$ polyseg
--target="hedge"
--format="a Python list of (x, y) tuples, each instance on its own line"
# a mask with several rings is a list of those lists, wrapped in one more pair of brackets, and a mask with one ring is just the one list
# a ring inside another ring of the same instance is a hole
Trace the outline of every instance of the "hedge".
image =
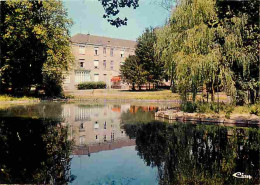
[(86, 82), (78, 84), (78, 88), (79, 90), (90, 89), (102, 89), (106, 88), (106, 83), (104, 82)]

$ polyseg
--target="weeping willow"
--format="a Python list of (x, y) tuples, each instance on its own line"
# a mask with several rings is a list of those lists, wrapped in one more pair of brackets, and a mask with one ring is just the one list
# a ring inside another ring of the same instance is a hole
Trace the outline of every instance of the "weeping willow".
[(190, 100), (189, 92), (192, 92), (192, 98), (194, 102), (197, 93), (200, 87), (206, 86), (207, 91), (211, 92), (211, 100), (214, 101), (215, 88), (220, 86), (228, 95), (237, 96), (234, 71), (231, 69), (235, 64), (242, 67), (243, 71), (243, 76), (248, 76), (250, 72), (249, 68), (252, 62), (257, 62), (257, 57), (254, 52), (249, 53), (247, 48), (243, 45), (243, 39), (248, 35), (250, 35), (250, 31), (245, 30), (248, 19), (246, 15), (234, 16), (230, 19), (219, 19), (215, 0), (181, 0), (173, 10), (170, 20), (165, 26), (157, 31), (157, 42), (155, 47), (159, 58), (164, 61), (166, 70), (172, 72), (171, 77), (175, 85), (183, 100)]

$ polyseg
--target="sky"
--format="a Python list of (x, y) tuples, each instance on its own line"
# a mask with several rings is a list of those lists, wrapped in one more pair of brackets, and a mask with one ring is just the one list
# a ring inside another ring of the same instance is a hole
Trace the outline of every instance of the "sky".
[(74, 24), (71, 28), (71, 36), (72, 36), (78, 33), (88, 34), (116, 38), (131, 40), (135, 40), (142, 34), (146, 27), (155, 27), (164, 25), (166, 21), (170, 15), (170, 12), (166, 10), (154, 2), (154, 0), (140, 0), (138, 9), (129, 8), (127, 7), (120, 10), (119, 17), (123, 18), (127, 17), (128, 19), (127, 26), (122, 26), (118, 28), (109, 24), (107, 20), (103, 18), (104, 10), (101, 4), (98, 0), (64, 0), (64, 5), (68, 12), (68, 16), (72, 19)]

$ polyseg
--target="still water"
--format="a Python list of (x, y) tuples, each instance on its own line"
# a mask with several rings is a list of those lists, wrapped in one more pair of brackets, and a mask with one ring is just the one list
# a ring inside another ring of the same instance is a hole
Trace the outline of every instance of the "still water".
[[(172, 105), (159, 104), (103, 103), (96, 104), (78, 103), (73, 104), (59, 103), (41, 103), (33, 105), (24, 105), (0, 108), (0, 183), (41, 184), (109, 185), (115, 184), (129, 185), (208, 184), (259, 184), (259, 150), (260, 132), (258, 128), (225, 127), (212, 124), (172, 123), (161, 122), (154, 120), (154, 112), (159, 109), (166, 108)], [(237, 178), (232, 175), (237, 172), (243, 173), (249, 178)]]

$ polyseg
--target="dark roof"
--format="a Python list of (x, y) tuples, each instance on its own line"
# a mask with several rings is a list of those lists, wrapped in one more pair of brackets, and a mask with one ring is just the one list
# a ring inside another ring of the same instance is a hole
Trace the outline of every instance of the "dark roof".
[(107, 37), (100, 36), (96, 36), (88, 34), (77, 34), (71, 37), (71, 41), (72, 43), (85, 44), (103, 45), (117, 46), (122, 47), (134, 48), (136, 45), (136, 41), (127, 40), (111, 38)]

